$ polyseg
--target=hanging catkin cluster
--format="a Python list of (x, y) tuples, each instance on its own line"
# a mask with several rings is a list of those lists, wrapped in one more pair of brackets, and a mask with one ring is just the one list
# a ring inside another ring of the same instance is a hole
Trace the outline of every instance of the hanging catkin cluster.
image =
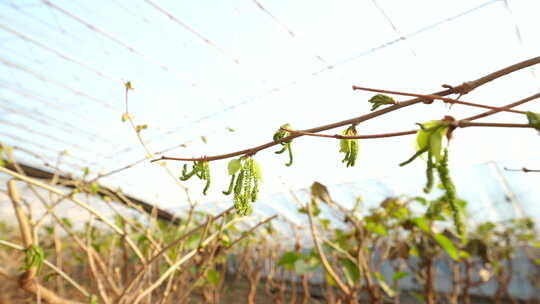
[[(287, 166), (291, 166), (293, 162), (292, 144), (292, 140), (287, 140), (289, 141), (284, 141), (280, 143), (283, 147), (281, 150), (275, 152), (276, 154), (280, 154), (286, 151), (288, 151), (289, 161), (286, 165)], [(280, 140), (291, 135), (290, 132), (286, 131), (292, 127), (288, 123), (283, 125), (275, 132), (273, 136), (273, 140), (276, 141)]]
[(185, 181), (196, 175), (199, 179), (207, 181), (204, 189), (202, 194), (206, 195), (209, 188), (211, 180), (210, 171), (209, 165), (207, 161), (194, 161), (191, 172), (187, 172), (187, 164), (184, 164), (182, 171), (182, 175), (179, 180)]
[(239, 215), (248, 215), (253, 211), (250, 202), (255, 202), (257, 198), (259, 182), (262, 180), (262, 173), (259, 164), (251, 157), (241, 157), (243, 158), (231, 160), (228, 165), (228, 169), (231, 179), (228, 190), (222, 192), (227, 195), (234, 193), (234, 205)]
[(456, 193), (456, 189), (450, 177), (448, 166), (448, 150), (444, 148), (444, 154), (442, 147), (443, 139), (447, 134), (449, 126), (449, 121), (445, 120), (433, 120), (419, 125), (421, 129), (417, 132), (416, 143), (416, 153), (408, 160), (400, 164), (401, 167), (411, 162), (419, 156), (427, 152), (427, 156), (426, 163), (427, 163), (426, 174), (427, 181), (423, 191), (428, 194), (433, 189), (434, 181), (434, 170), (437, 170), (441, 185), (445, 192), (442, 197), (450, 209), (456, 231), (460, 236), (465, 237), (465, 226), (462, 217), (462, 211), (458, 204), (458, 198)]
[[(354, 166), (358, 155), (359, 149), (358, 139), (348, 139), (342, 138), (344, 139), (340, 139), (340, 149), (339, 151), (345, 154), (344, 158), (341, 162), (345, 162), (347, 167)], [(346, 130), (342, 132), (342, 135), (349, 136), (356, 136), (357, 132), (355, 126), (349, 126)]]

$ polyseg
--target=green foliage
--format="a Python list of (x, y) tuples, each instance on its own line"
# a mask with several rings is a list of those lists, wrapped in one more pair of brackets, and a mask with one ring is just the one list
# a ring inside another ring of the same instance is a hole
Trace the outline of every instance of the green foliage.
[(279, 266), (281, 266), (287, 270), (293, 271), (298, 275), (303, 275), (316, 269), (320, 265), (320, 261), (318, 255), (313, 251), (308, 254), (303, 254), (299, 252), (291, 251), (287, 251), (282, 255), (277, 264)]
[(450, 239), (443, 234), (439, 233), (438, 233), (433, 236), (435, 240), (446, 252), (451, 258), (457, 261), (459, 261), (459, 252), (457, 248), (455, 246)]
[(375, 233), (383, 236), (387, 236), (388, 234), (386, 227), (382, 224), (376, 221), (372, 218), (370, 217), (366, 217), (365, 220), (365, 227), (367, 231)]
[(206, 277), (209, 283), (215, 286), (216, 286), (219, 284), (220, 280), (220, 273), (214, 269), (213, 268), (208, 270), (207, 275)]
[[(316, 217), (320, 214), (321, 211), (320, 208), (319, 208), (316, 200), (315, 199), (311, 199), (310, 204), (311, 204), (312, 214), (315, 218)], [(308, 212), (307, 205), (306, 207), (302, 207), (298, 209), (298, 212), (304, 214), (308, 214)]]
[(344, 273), (348, 283), (350, 286), (354, 286), (360, 279), (360, 272), (358, 267), (351, 260), (347, 259), (339, 259), (339, 262)]
[(395, 272), (392, 278), (393, 281), (395, 282), (400, 280), (408, 276), (410, 274), (407, 272), (397, 271), (399, 272)]
[(98, 183), (96, 182), (92, 182), (94, 183), (91, 183), (89, 187), (90, 191), (90, 193), (95, 194), (97, 194), (98, 193), (100, 188)]
[(28, 270), (33, 267), (37, 267), (37, 275), (41, 272), (45, 257), (45, 255), (43, 250), (40, 246), (34, 245), (32, 245), (26, 249), (25, 262), (25, 269)]
[(371, 111), (373, 111), (377, 109), (379, 107), (383, 105), (396, 104), (395, 100), (391, 97), (383, 94), (377, 94), (369, 99), (368, 102), (372, 103), (372, 106)]
[(301, 258), (301, 254), (297, 252), (291, 251), (289, 251), (284, 253), (278, 262), (277, 266), (282, 266), (286, 269), (288, 270), (292, 270), (296, 261)]
[(142, 132), (140, 131), (144, 130), (148, 128), (148, 125), (147, 124), (143, 124), (141, 125), (137, 125), (135, 128), (137, 133)]
[(321, 227), (322, 227), (324, 231), (328, 231), (330, 226), (330, 220), (328, 219), (321, 219), (319, 220)]
[[(287, 140), (289, 141), (284, 141), (279, 143), (284, 147), (280, 150), (275, 152), (276, 154), (280, 154), (286, 151), (288, 152), (289, 160), (289, 162), (285, 164), (290, 167), (293, 163), (293, 156), (292, 149), (291, 144), (292, 146), (292, 140)], [(291, 127), (289, 123), (283, 125), (274, 133), (273, 138), (274, 141), (278, 141), (282, 139), (291, 135), (291, 133), (283, 129), (290, 129)]]
[(128, 81), (124, 83), (124, 85), (127, 91), (128, 90), (134, 90), (134, 88), (131, 81)]
[(239, 215), (248, 215), (252, 212), (252, 208), (250, 202), (254, 202), (257, 200), (257, 196), (259, 189), (259, 182), (262, 181), (262, 171), (258, 163), (251, 157), (242, 157), (238, 159), (231, 160), (228, 165), (228, 173), (231, 175), (231, 179), (228, 190), (223, 192), (226, 196), (234, 192), (234, 205), (236, 210)]
[(526, 116), (528, 120), (529, 125), (534, 128), (539, 132), (540, 132), (540, 113), (537, 113), (528, 111), (527, 113), (526, 111)]
[(205, 180), (206, 182), (205, 188), (203, 190), (203, 194), (206, 195), (211, 183), (210, 167), (209, 166), (208, 161), (195, 161), (192, 166), (192, 170), (189, 172), (187, 172), (187, 164), (184, 164), (182, 171), (182, 175), (179, 180), (185, 181), (189, 179), (193, 176), (197, 176), (200, 180)]
[[(346, 154), (342, 162), (346, 162), (346, 166), (349, 167), (354, 166), (358, 155), (359, 148), (358, 139), (340, 139), (340, 148), (339, 152)], [(356, 136), (357, 132), (355, 126), (349, 126), (346, 130), (342, 132), (342, 135), (349, 136)]]

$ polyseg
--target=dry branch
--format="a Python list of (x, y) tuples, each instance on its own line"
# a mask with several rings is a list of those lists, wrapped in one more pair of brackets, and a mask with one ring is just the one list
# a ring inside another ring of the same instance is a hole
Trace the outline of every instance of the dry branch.
[[(52, 291), (46, 288), (37, 282), (36, 277), (38, 269), (38, 265), (32, 265), (18, 277), (19, 286), (23, 289), (35, 295), (40, 297), (47, 302), (53, 304), (62, 304), (79, 303), (73, 301), (67, 300), (59, 296)], [(8, 193), (13, 205), (19, 226), (24, 246), (26, 250), (32, 246), (38, 246), (34, 242), (31, 232), (32, 231), (27, 217), (22, 208), (22, 204), (16, 185), (15, 180), (12, 179), (7, 182), (8, 189)]]

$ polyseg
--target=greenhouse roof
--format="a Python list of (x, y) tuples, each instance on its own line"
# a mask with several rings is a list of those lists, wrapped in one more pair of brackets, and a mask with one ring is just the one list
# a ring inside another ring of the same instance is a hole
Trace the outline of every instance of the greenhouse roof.
[[(178, 180), (183, 163), (168, 161), (165, 166), (149, 162), (146, 155), (189, 157), (211, 156), (249, 148), (271, 141), (274, 131), (287, 122), (295, 129), (305, 129), (368, 114), (371, 106), (367, 101), (374, 93), (353, 91), (352, 85), (427, 94), (438, 91), (442, 84), (457, 85), (540, 54), (539, 19), (540, 4), (535, 1), (342, 1), (338, 2), (320, 1), (92, 1), (6, 0), (0, 2), (0, 142), (14, 148), (18, 162), (51, 171), (53, 167), (80, 177), (88, 167), (87, 178), (114, 172), (100, 179), (100, 183), (177, 213), (187, 208), (185, 187), (189, 187), (189, 195), (207, 211), (217, 212), (231, 205), (231, 199), (221, 193), (228, 187), (227, 160), (212, 162), (213, 183), (207, 196), (202, 195), (203, 182)], [(332, 195), (350, 205), (360, 195), (369, 207), (390, 195), (420, 195), (424, 182), (422, 161), (402, 168), (397, 165), (415, 153), (413, 135), (360, 141), (360, 152), (356, 167), (345, 168), (336, 139), (304, 137), (294, 141), (295, 158), (293, 166), (286, 168), (287, 154), (275, 155), (276, 146), (256, 154), (264, 172), (259, 203), (254, 206), (255, 215), (265, 216), (278, 213), (299, 226), (307, 222), (294, 211), (300, 207), (291, 197), (291, 190), (304, 203), (309, 185), (316, 180), (330, 187)], [(540, 211), (537, 203), (539, 175), (504, 170), (508, 168), (540, 168), (538, 156), (540, 145), (533, 130), (471, 128), (456, 131), (451, 146), (451, 161), (460, 194), (469, 201), (472, 218), (498, 220), (526, 216), (539, 217)], [(411, 130), (418, 123), (450, 115), (459, 118), (481, 113), (480, 109), (436, 103), (405, 108), (357, 126), (361, 135)], [(501, 106), (536, 93), (540, 87), (536, 70), (533, 66), (492, 82), (464, 96), (463, 100)], [(485, 121), (525, 123), (524, 116), (501, 112)], [(129, 116), (140, 130), (137, 134), (126, 120), (125, 82), (130, 81), (135, 89), (129, 92)], [(537, 102), (516, 109), (540, 112)], [(325, 133), (340, 133), (337, 129)]]

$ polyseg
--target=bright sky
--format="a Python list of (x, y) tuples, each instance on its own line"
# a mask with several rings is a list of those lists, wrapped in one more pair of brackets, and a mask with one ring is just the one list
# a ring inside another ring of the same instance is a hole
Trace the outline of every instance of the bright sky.
[[(69, 150), (61, 168), (79, 174), (88, 166), (94, 173), (107, 172), (131, 163), (146, 155), (133, 132), (120, 118), (123, 112), (123, 81), (131, 80), (135, 88), (130, 94), (130, 111), (137, 124), (148, 124), (149, 128), (141, 133), (151, 150), (156, 151), (183, 144), (165, 155), (183, 157), (222, 154), (266, 143), (281, 124), (290, 123), (293, 128), (305, 129), (366, 114), (371, 107), (366, 101), (374, 94), (350, 90), (352, 85), (422, 93), (438, 92), (441, 84), (459, 85), (506, 66), (540, 54), (539, 21), (540, 2), (531, 0), (395, 1), (251, 1), (247, 0), (225, 1), (80, 1), (0, 0), (0, 141), (35, 152), (53, 164), (61, 150)], [(344, 168), (336, 139), (301, 138), (294, 141), (295, 165), (285, 168), (286, 156), (274, 154), (272, 149), (256, 154), (265, 171), (260, 203), (255, 209), (257, 213), (290, 212), (289, 189), (305, 188), (315, 180), (331, 185), (354, 185), (351, 196), (371, 191), (386, 195), (390, 193), (417, 193), (423, 186), (423, 164), (419, 161), (401, 169), (396, 165), (414, 154), (414, 136), (360, 141), (360, 155), (355, 168)], [(451, 162), (464, 181), (460, 191), (476, 193), (487, 206), (492, 203), (487, 194), (469, 189), (493, 179), (496, 174), (487, 162), (496, 161), (500, 166), (540, 168), (538, 136), (532, 130), (470, 129), (456, 131), (451, 146)], [(137, 196), (173, 209), (185, 206), (183, 193), (159, 165), (145, 163), (103, 180), (106, 185), (119, 186)], [(416, 123), (451, 115), (462, 118), (482, 111), (455, 105), (452, 109), (437, 103), (432, 105), (417, 105), (367, 122), (357, 128), (361, 135), (414, 129)], [(538, 68), (521, 71), (480, 88), (461, 99), (490, 105), (503, 105), (539, 92)], [(209, 207), (229, 199), (220, 193), (229, 185), (225, 161), (212, 163), (213, 185), (207, 198), (199, 194), (203, 183), (188, 181), (194, 196)], [(540, 178), (530, 174), (501, 172), (518, 190), (532, 198)], [(513, 114), (498, 114), (483, 121), (526, 123), (525, 117)], [(30, 154), (19, 153), (19, 158), (31, 164), (43, 164)], [(537, 101), (520, 108), (540, 112)], [(182, 163), (168, 162), (169, 167), (179, 173)], [(377, 181), (375, 186), (359, 187), (367, 181)], [(540, 214), (539, 209), (526, 209), (527, 213)], [(492, 186), (480, 185), (489, 191), (501, 183)]]

